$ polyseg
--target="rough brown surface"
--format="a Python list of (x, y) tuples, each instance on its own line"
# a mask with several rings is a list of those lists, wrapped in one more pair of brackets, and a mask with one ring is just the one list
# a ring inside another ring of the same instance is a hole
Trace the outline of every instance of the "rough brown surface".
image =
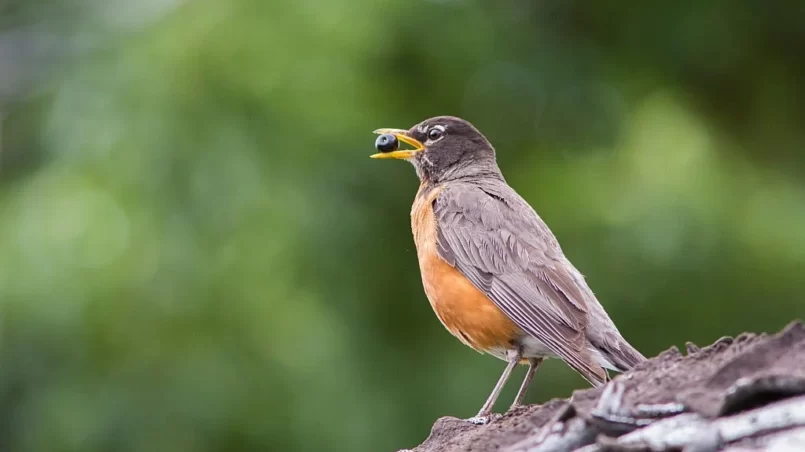
[(475, 450), (497, 450), (504, 446), (526, 438), (534, 429), (546, 424), (556, 412), (567, 406), (567, 402), (563, 400), (553, 400), (541, 406), (533, 405), (506, 414), (500, 419), (487, 425), (477, 426), (455, 417), (444, 417), (437, 420), (433, 427), (430, 435), (425, 442), (416, 448), (416, 452), (456, 451)]
[(435, 423), (427, 440), (416, 448), (414, 452), (489, 451), (552, 451), (581, 449), (585, 451), (612, 450), (768, 450), (793, 444), (794, 450), (805, 450), (805, 325), (795, 321), (775, 336), (745, 333), (735, 338), (723, 338), (702, 349), (688, 343), (687, 356), (672, 348), (619, 376), (602, 388), (575, 391), (570, 400), (553, 400), (541, 406), (534, 405), (507, 414), (488, 425), (476, 426), (456, 418), (444, 417)]

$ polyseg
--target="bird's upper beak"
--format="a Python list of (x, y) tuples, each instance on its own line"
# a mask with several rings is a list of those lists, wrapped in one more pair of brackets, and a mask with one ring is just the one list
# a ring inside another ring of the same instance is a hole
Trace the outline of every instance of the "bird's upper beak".
[(417, 140), (409, 136), (407, 130), (385, 128), (376, 130), (372, 133), (379, 134), (393, 134), (399, 141), (414, 147), (414, 149), (406, 150), (397, 150), (389, 152), (382, 152), (371, 155), (370, 158), (383, 159), (408, 159), (418, 152), (422, 152), (425, 148), (424, 144)]

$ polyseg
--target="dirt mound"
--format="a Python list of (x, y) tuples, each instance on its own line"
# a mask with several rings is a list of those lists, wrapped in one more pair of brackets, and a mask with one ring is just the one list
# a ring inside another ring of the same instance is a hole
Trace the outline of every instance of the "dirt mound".
[(674, 347), (619, 376), (602, 388), (576, 391), (569, 400), (553, 400), (541, 406), (533, 405), (507, 414), (489, 425), (476, 426), (454, 417), (443, 417), (434, 424), (430, 436), (413, 452), (490, 451), (565, 451), (581, 449), (586, 452), (610, 450), (695, 450), (702, 451), (731, 450), (805, 450), (805, 325), (795, 321), (775, 336), (745, 333), (733, 339), (726, 337), (703, 349), (688, 343), (686, 356)]

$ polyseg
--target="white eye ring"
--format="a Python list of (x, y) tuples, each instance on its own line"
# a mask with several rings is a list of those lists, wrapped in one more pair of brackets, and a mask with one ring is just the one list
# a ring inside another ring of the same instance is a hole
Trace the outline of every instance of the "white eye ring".
[(427, 135), (428, 139), (427, 139), (426, 143), (431, 144), (436, 142), (444, 138), (445, 134), (445, 127), (440, 125), (435, 125), (428, 130)]

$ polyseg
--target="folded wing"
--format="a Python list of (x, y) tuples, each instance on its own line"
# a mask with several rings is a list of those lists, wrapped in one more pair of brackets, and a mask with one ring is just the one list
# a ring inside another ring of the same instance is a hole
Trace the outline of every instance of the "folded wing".
[(584, 296), (565, 260), (554, 236), (529, 205), (504, 183), (488, 186), (466, 185), (449, 187), (441, 191), (433, 205), (438, 227), (438, 250), (441, 258), (457, 269), (490, 298), (497, 307), (523, 330), (539, 340), (594, 385), (604, 383), (607, 374), (589, 353), (585, 332), (589, 322)]

